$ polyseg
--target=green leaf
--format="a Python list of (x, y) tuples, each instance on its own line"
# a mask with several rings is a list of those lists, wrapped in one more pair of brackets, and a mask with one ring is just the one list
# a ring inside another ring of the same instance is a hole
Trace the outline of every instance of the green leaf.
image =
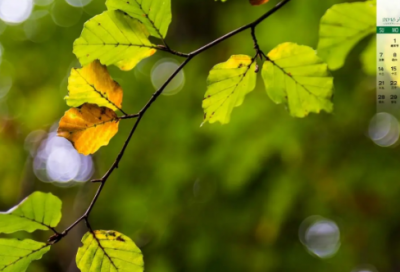
[(97, 59), (105, 66), (115, 65), (122, 70), (131, 70), (143, 59), (152, 55), (156, 52), (156, 46), (151, 43), (148, 39), (149, 33), (143, 24), (120, 11), (107, 11), (94, 17), (85, 23), (81, 36), (74, 43), (74, 52), (83, 67)]
[(316, 54), (315, 50), (306, 46), (302, 46), (292, 43), (283, 43), (271, 51), (268, 55), (269, 60), (264, 63), (262, 73), (268, 95), (277, 104), (284, 103), (288, 105), (289, 110), (292, 116), (299, 117), (307, 116), (309, 112), (314, 112), (319, 113), (322, 109), (329, 113), (334, 109), (331, 100), (333, 93), (333, 78), (329, 76), (327, 66)]
[(130, 238), (116, 231), (107, 231), (99, 230), (101, 231), (87, 232), (82, 239), (83, 246), (79, 248), (76, 258), (78, 268), (83, 272), (123, 271), (130, 272), (140, 272), (144, 271), (144, 263), (142, 254), (140, 250)]
[(171, 1), (169, 0), (107, 0), (106, 3), (108, 10), (120, 10), (127, 13), (127, 14), (143, 23), (149, 31), (151, 35), (162, 40), (166, 35), (170, 24), (172, 19), (171, 8)]
[(41, 259), (44, 254), (50, 250), (50, 245), (30, 240), (3, 239), (0, 239), (0, 272), (24, 272), (28, 267), (32, 261)]
[(119, 84), (112, 79), (106, 67), (102, 65), (97, 60), (80, 69), (72, 68), (68, 83), (68, 94), (65, 98), (69, 107), (79, 107), (86, 103), (96, 104), (101, 107), (107, 107), (115, 111), (122, 108), (123, 91)]
[(35, 192), (26, 198), (17, 206), (4, 213), (0, 213), (0, 233), (11, 233), (19, 231), (23, 231), (32, 232), (36, 230), (48, 230), (57, 226), (61, 218), (61, 208), (62, 202), (55, 196), (50, 193)]
[(221, 63), (213, 67), (209, 74), (207, 82), (208, 86), (205, 96), (203, 100), (204, 118), (203, 124), (206, 122), (213, 123), (218, 121), (222, 124), (229, 123), (231, 114), (234, 107), (240, 106), (243, 102), (246, 94), (250, 92), (255, 88), (256, 82), (256, 63), (251, 57), (244, 55), (233, 55), (227, 62)]
[(366, 2), (360, 2), (337, 4), (328, 9), (324, 16), (322, 17), (320, 25), (320, 38), (317, 51), (320, 57), (327, 61), (330, 69), (335, 70), (341, 68), (344, 64), (346, 58), (352, 48), (362, 39), (370, 34), (376, 33), (376, 5), (371, 1)]
[(363, 52), (361, 53), (360, 58), (364, 72), (369, 75), (375, 75), (376, 73), (377, 66), (376, 57), (376, 49), (377, 51), (376, 42), (376, 37), (373, 37)]

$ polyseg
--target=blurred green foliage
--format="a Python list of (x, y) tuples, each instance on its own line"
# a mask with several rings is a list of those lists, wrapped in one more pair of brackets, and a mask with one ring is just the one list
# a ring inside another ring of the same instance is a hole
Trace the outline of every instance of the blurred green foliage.
[[(186, 67), (184, 88), (175, 96), (162, 96), (146, 114), (117, 171), (112, 175), (91, 216), (93, 228), (117, 230), (134, 239), (143, 252), (147, 272), (189, 271), (193, 272), (214, 271), (316, 271), (336, 272), (351, 271), (360, 264), (370, 263), (380, 271), (392, 271), (399, 268), (400, 240), (399, 235), (400, 213), (397, 209), (400, 197), (400, 184), (396, 182), (400, 173), (398, 148), (379, 148), (367, 136), (368, 125), (375, 112), (375, 78), (366, 75), (361, 68), (359, 52), (366, 48), (368, 40), (364, 40), (352, 50), (344, 67), (334, 73), (336, 89), (333, 114), (311, 115), (305, 119), (293, 119), (284, 108), (273, 104), (267, 96), (261, 78), (254, 92), (249, 94), (244, 105), (234, 111), (229, 125), (206, 125), (200, 128), (203, 117), (201, 102), (205, 92), (208, 71), (216, 64), (224, 61), (234, 54), (253, 54), (253, 44), (249, 31), (230, 39), (197, 57)], [(61, 0), (55, 0), (52, 5), (34, 8), (35, 12), (46, 11), (39, 24), (33, 25), (31, 19), (20, 25), (11, 26), (0, 23), (2, 52), (1, 71), (12, 76), (13, 84), (7, 95), (0, 100), (0, 210), (7, 210), (33, 191), (52, 192), (63, 200), (63, 219), (58, 228), (66, 227), (82, 214), (94, 194), (96, 186), (90, 183), (66, 188), (42, 182), (32, 172), (33, 161), (25, 146), (25, 138), (34, 130), (49, 130), (68, 108), (63, 99), (67, 92), (66, 81), (71, 68), (79, 65), (72, 52), (73, 41), (79, 36), (84, 22), (105, 9), (104, 0), (94, 0), (83, 8), (73, 8)], [(247, 1), (233, 0), (223, 3), (210, 0), (172, 0), (173, 19), (167, 39), (170, 47), (183, 52), (188, 52), (260, 16), (277, 1), (258, 7), (250, 6)], [(289, 41), (317, 48), (319, 20), (327, 9), (340, 1), (293, 1), (256, 28), (261, 48), (267, 52), (280, 43)], [(320, 215), (336, 222), (341, 232), (341, 248), (332, 258), (323, 260), (310, 254), (299, 241), (298, 234), (301, 221), (312, 215)], [(129, 73), (111, 67), (111, 72), (124, 89), (124, 110), (137, 113), (154, 91), (150, 78), (152, 66), (162, 58), (172, 58), (167, 53), (159, 52)], [(76, 271), (75, 256), (86, 228), (82, 223), (38, 262), (34, 262), (29, 271)], [(122, 122), (119, 134), (94, 157), (97, 177), (101, 176), (112, 163), (129, 131), (132, 121)], [(51, 233), (41, 232), (35, 235), (17, 234), (45, 241)]]

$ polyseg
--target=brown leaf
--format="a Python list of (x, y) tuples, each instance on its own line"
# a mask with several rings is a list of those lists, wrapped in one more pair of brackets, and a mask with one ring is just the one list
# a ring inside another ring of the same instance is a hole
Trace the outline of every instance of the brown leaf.
[(79, 153), (86, 155), (93, 154), (102, 146), (108, 145), (110, 140), (118, 131), (119, 120), (115, 112), (108, 108), (99, 106), (92, 104), (85, 104), (80, 108), (72, 108), (67, 111), (59, 123), (58, 136), (68, 139), (74, 146)]

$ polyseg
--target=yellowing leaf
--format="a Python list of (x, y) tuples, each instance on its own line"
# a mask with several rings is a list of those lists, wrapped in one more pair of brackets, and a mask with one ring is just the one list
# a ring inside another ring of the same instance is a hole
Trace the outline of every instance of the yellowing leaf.
[(256, 6), (264, 4), (268, 2), (270, 0), (250, 0), (251, 5)]
[(289, 110), (292, 116), (299, 117), (307, 116), (309, 112), (314, 112), (319, 113), (322, 109), (329, 113), (334, 109), (331, 100), (333, 93), (333, 78), (329, 76), (327, 66), (316, 54), (315, 50), (307, 46), (303, 46), (292, 43), (283, 43), (271, 51), (268, 55), (269, 60), (264, 63), (262, 73), (268, 95), (277, 104), (284, 103), (288, 105)]
[(362, 39), (368, 35), (376, 32), (376, 4), (371, 1), (364, 2), (344, 3), (335, 5), (328, 9), (324, 16), (322, 18), (320, 24), (320, 38), (317, 49), (318, 55), (324, 59), (328, 64), (330, 69), (335, 70), (340, 68), (344, 65), (345, 59), (352, 48)]
[(36, 230), (48, 230), (57, 226), (61, 218), (61, 203), (60, 199), (50, 193), (35, 192), (23, 200), (19, 205), (4, 213), (0, 213), (0, 233), (11, 233), (24, 230), (25, 231), (32, 232)]
[(67, 111), (59, 123), (58, 135), (67, 139), (71, 142), (79, 153), (86, 155), (93, 154), (102, 146), (108, 145), (110, 140), (118, 131), (119, 120), (115, 112), (110, 109), (92, 104), (85, 104), (80, 108), (72, 108)]
[(133, 272), (140, 272), (144, 271), (144, 263), (142, 254), (140, 250), (130, 238), (116, 231), (95, 231), (92, 233), (90, 232), (86, 233), (82, 239), (83, 246), (79, 248), (76, 258), (76, 262), (79, 269), (83, 272), (101, 272), (105, 271), (116, 272), (120, 271)]
[(162, 39), (166, 36), (172, 18), (171, 11), (171, 0), (132, 0), (128, 1), (124, 0), (107, 0), (106, 5), (108, 10), (120, 10), (127, 13), (130, 16), (138, 20), (144, 24), (149, 31), (152, 36)]
[(43, 255), (49, 251), (51, 245), (49, 245), (31, 240), (2, 239), (1, 239), (0, 240), (0, 272), (25, 272), (32, 261), (41, 259)]
[(111, 78), (106, 67), (100, 64), (97, 60), (80, 69), (73, 68), (68, 82), (68, 88), (69, 94), (65, 99), (67, 100), (67, 104), (72, 107), (78, 107), (86, 103), (95, 104), (113, 109), (115, 111), (122, 108), (123, 89)]
[(143, 59), (152, 55), (156, 52), (155, 46), (148, 39), (149, 34), (146, 28), (143, 24), (120, 11), (106, 11), (99, 15), (94, 17), (85, 23), (81, 36), (74, 43), (74, 47), (73, 51), (79, 60), (82, 66), (86, 65), (97, 59), (105, 66), (115, 65), (122, 70), (130, 70), (135, 67), (137, 63)]
[(256, 64), (249, 56), (243, 55), (234, 55), (226, 62), (218, 64), (211, 70), (207, 81), (208, 87), (202, 105), (205, 113), (203, 125), (206, 122), (213, 123), (217, 121), (223, 124), (229, 123), (231, 113), (234, 107), (240, 106), (243, 102), (246, 94), (250, 92), (255, 88), (256, 80)]

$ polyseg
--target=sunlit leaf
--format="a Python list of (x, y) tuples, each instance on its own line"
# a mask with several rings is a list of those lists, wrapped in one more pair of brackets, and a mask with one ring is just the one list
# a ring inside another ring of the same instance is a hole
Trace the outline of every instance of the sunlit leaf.
[(80, 69), (73, 68), (68, 82), (68, 95), (65, 99), (67, 100), (67, 104), (72, 107), (78, 107), (86, 103), (95, 104), (113, 109), (115, 111), (123, 106), (122, 105), (123, 91), (119, 84), (111, 78), (106, 67), (100, 64), (97, 60)]
[(254, 6), (256, 6), (264, 4), (268, 2), (270, 0), (250, 0), (250, 4)]
[(43, 255), (49, 251), (51, 245), (49, 245), (31, 240), (4, 239), (3, 239), (0, 239), (0, 272), (24, 272), (28, 267), (32, 261), (41, 259)]
[(267, 55), (269, 59), (263, 64), (262, 74), (269, 97), (277, 104), (286, 103), (292, 116), (299, 117), (307, 116), (309, 112), (314, 112), (319, 113), (322, 109), (329, 113), (334, 109), (331, 100), (333, 93), (333, 78), (329, 76), (327, 66), (316, 54), (315, 50), (306, 46), (302, 46), (292, 43), (283, 43), (274, 49)]
[(58, 135), (67, 139), (71, 142), (79, 153), (86, 155), (93, 154), (102, 146), (108, 145), (110, 140), (118, 131), (119, 120), (115, 112), (110, 109), (92, 104), (85, 104), (80, 108), (72, 108), (67, 111), (59, 123)]
[(95, 231), (92, 233), (90, 232), (86, 233), (82, 239), (83, 246), (79, 248), (76, 258), (78, 268), (83, 272), (101, 272), (106, 271), (115, 272), (119, 271), (140, 272), (144, 271), (144, 263), (142, 254), (140, 250), (130, 238), (116, 231)]
[(143, 23), (149, 31), (152, 36), (162, 39), (166, 36), (172, 18), (171, 9), (171, 0), (107, 0), (106, 3), (108, 10), (120, 10), (127, 13), (127, 14)]
[(364, 72), (369, 75), (375, 75), (377, 70), (376, 53), (377, 55), (376, 38), (377, 37), (373, 37), (369, 42), (365, 50), (361, 53), (360, 58)]
[(60, 199), (50, 193), (35, 192), (26, 198), (18, 205), (6, 212), (0, 214), (0, 233), (11, 233), (19, 231), (23, 231), (32, 232), (36, 230), (48, 230), (57, 226), (61, 218), (61, 207), (62, 203)]
[(256, 64), (251, 57), (244, 55), (233, 55), (227, 62), (221, 63), (213, 67), (209, 74), (207, 82), (208, 86), (202, 105), (204, 110), (204, 120), (203, 124), (206, 122), (213, 123), (217, 121), (223, 124), (229, 123), (231, 114), (234, 107), (240, 106), (243, 102), (246, 94), (250, 92), (255, 88), (256, 82)]
[(137, 63), (143, 59), (152, 55), (156, 52), (155, 46), (148, 40), (149, 33), (143, 24), (120, 11), (107, 11), (94, 17), (85, 23), (81, 36), (74, 43), (74, 53), (78, 58), (83, 67), (87, 65), (98, 58), (102, 64), (107, 66), (111, 65), (115, 65), (122, 70), (130, 70), (135, 67)]
[(368, 35), (376, 32), (376, 4), (371, 1), (364, 2), (344, 3), (335, 5), (330, 8), (321, 19), (319, 35), (320, 35), (318, 46), (318, 53), (328, 64), (330, 69), (334, 70), (341, 68), (344, 64), (346, 58), (352, 48), (362, 39)]

